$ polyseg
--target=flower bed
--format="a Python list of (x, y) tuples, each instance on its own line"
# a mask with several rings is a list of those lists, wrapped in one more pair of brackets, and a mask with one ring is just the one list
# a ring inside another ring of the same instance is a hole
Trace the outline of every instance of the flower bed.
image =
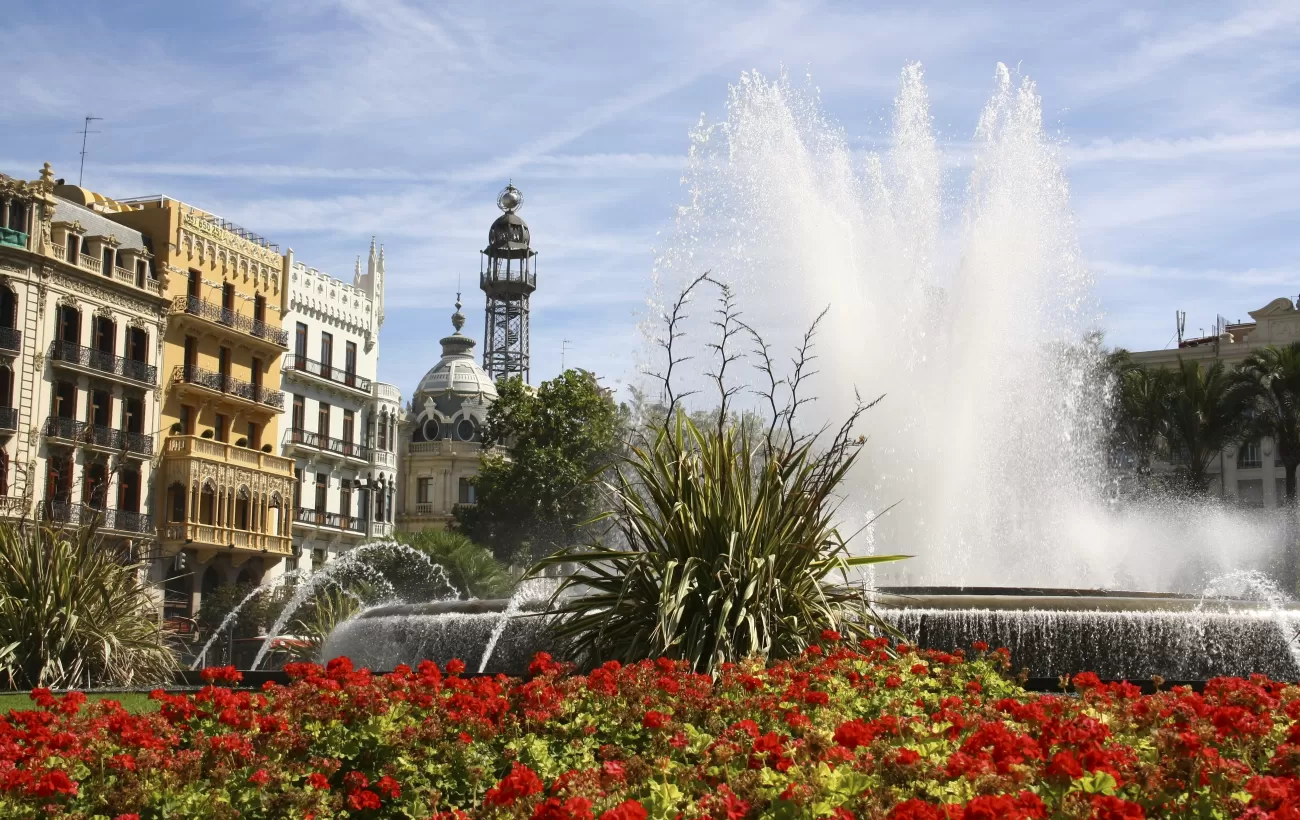
[(130, 715), (110, 701), (86, 705), (84, 696), (33, 692), (37, 710), (10, 713), (0, 721), (0, 817), (153, 818), (191, 817), (534, 818), (541, 820), (646, 820), (825, 817), (912, 819), (1219, 817), (1300, 818), (1300, 688), (1258, 679), (1213, 680), (1202, 695), (1179, 689), (1144, 697), (1130, 684), (1101, 685), (1092, 674), (1074, 678), (1075, 695), (1029, 695), (1002, 675), (1006, 653), (977, 651), (974, 658), (905, 649), (892, 658), (881, 641), (850, 647), (833, 633), (795, 662), (730, 666), (716, 683), (664, 660), (570, 676), (544, 655), (534, 661), (531, 680), (461, 677), (461, 662), (375, 676), (340, 659), (326, 666), (289, 666), (295, 682), (254, 692), (226, 689), (239, 675), (232, 670), (208, 670), (215, 684), (194, 695), (153, 694), (162, 706), (155, 714)]

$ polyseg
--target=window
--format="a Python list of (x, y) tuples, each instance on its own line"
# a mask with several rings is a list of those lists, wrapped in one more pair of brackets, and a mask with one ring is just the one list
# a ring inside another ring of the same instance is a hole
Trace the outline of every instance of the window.
[(140, 472), (133, 468), (125, 468), (119, 473), (118, 480), (117, 509), (126, 512), (139, 512), (141, 479)]
[(295, 367), (298, 369), (305, 369), (304, 361), (307, 357), (308, 332), (307, 327), (304, 323), (300, 322), (296, 324), (295, 343)]
[(105, 465), (100, 463), (87, 464), (84, 471), (85, 479), (83, 493), (85, 503), (97, 509), (103, 509), (107, 490), (107, 474)]
[(232, 354), (230, 348), (222, 347), (219, 350), (219, 372), (223, 379), (223, 389), (228, 389), (226, 381), (231, 375), (231, 368)]
[[(194, 269), (189, 269), (187, 295), (193, 300), (201, 299), (202, 293), (202, 279), (201, 272)], [(198, 310), (195, 305), (191, 310)]]
[(7, 451), (0, 450), (0, 495), (8, 496), (9, 487), (9, 457)]
[(115, 254), (114, 250), (111, 246), (105, 245), (102, 251), (102, 259), (101, 272), (104, 276), (112, 278), (113, 270), (115, 266)]
[(328, 474), (324, 473), (317, 473), (315, 493), (315, 510), (319, 513), (324, 513), (326, 509), (326, 501), (328, 486)]
[(60, 341), (71, 344), (79, 344), (80, 338), (80, 313), (75, 307), (64, 305), (59, 307), (58, 326), (59, 324), (58, 337)]
[(109, 317), (98, 316), (94, 318), (93, 329), (93, 345), (95, 350), (111, 355), (115, 355), (115, 324)]
[(323, 438), (328, 437), (330, 433), (330, 413), (331, 409), (330, 405), (324, 402), (320, 402), (318, 413), (318, 434)]
[(464, 504), (471, 504), (476, 503), (476, 489), (470, 479), (466, 477), (461, 477), (458, 482), (459, 488), (459, 503)]
[(16, 328), (17, 312), (17, 301), (14, 292), (7, 287), (0, 287), (0, 326), (7, 328)]
[(72, 233), (68, 233), (66, 241), (66, 261), (70, 264), (75, 265), (79, 264), (80, 242), (80, 237)]
[(261, 359), (253, 357), (250, 364), (251, 380), (254, 390), (254, 398), (259, 401), (263, 399), (261, 387), (263, 387), (263, 364)]
[(255, 294), (254, 301), (254, 320), (258, 322), (265, 322), (266, 300), (262, 294)]
[(215, 506), (216, 497), (214, 487), (210, 484), (203, 487), (200, 494), (199, 523), (210, 525), (214, 524)]
[(143, 433), (143, 402), (141, 398), (133, 396), (123, 396), (121, 426), (127, 433), (139, 434)]
[(1260, 479), (1252, 480), (1241, 480), (1237, 482), (1237, 495), (1240, 502), (1246, 506), (1255, 507), (1264, 507), (1263, 488), (1263, 481)]
[(382, 451), (387, 450), (387, 430), (385, 420), (381, 417), (378, 426), (378, 449)]
[(475, 434), (475, 430), (473, 422), (468, 419), (463, 419), (458, 422), (456, 429), (457, 433), (457, 438), (463, 441), (472, 441)]
[(332, 355), (333, 343), (332, 334), (323, 331), (321, 337), (320, 361), (323, 370), (332, 367)]
[(176, 523), (185, 521), (185, 508), (186, 492), (185, 488), (182, 484), (176, 483), (168, 487), (168, 492), (170, 516), (170, 521)]
[(350, 386), (355, 386), (357, 348), (354, 342), (348, 341), (345, 347), (345, 382)]
[(342, 439), (348, 447), (348, 451), (351, 452), (351, 446), (354, 441), (354, 411), (349, 409), (344, 411), (343, 418), (343, 422)]
[(314, 548), (312, 552), (313, 556), (313, 568), (319, 568), (325, 566), (327, 554), (325, 549), (321, 548)]
[(186, 336), (184, 344), (184, 363), (187, 369), (197, 366), (198, 358), (198, 341), (197, 337), (191, 336)]
[(73, 464), (71, 455), (61, 455), (47, 459), (47, 473), (46, 494), (48, 500), (57, 503), (66, 503), (70, 501), (73, 477)]
[(261, 445), (260, 442), (260, 427), (257, 423), (249, 421), (247, 425), (247, 446), (251, 449), (259, 449)]
[(395, 429), (395, 417), (390, 416), (387, 421), (388, 427), (388, 441), (391, 446), (384, 449), (390, 449), (395, 448), (396, 444)]
[(11, 369), (7, 366), (0, 366), (0, 405), (7, 407), (13, 407), (13, 401), (12, 392), (13, 384), (13, 374)]
[(137, 259), (135, 267), (135, 283), (137, 287), (143, 287), (144, 285), (147, 274), (147, 262), (142, 259)]
[(227, 442), (227, 417), (223, 414), (216, 414), (214, 422), (214, 435), (216, 440), (222, 442)]
[(226, 324), (233, 324), (235, 312), (235, 289), (233, 283), (227, 282), (222, 285), (222, 314), (221, 321)]
[(1241, 469), (1258, 468), (1262, 467), (1262, 459), (1259, 441), (1249, 441), (1241, 444), (1238, 450), (1237, 459), (1237, 467)]
[(127, 333), (127, 356), (130, 360), (143, 363), (148, 363), (148, 332), (142, 328), (130, 328)]
[(249, 522), (249, 516), (250, 502), (246, 490), (242, 489), (236, 498), (235, 505), (235, 528), (246, 531), (250, 529)]
[(111, 427), (111, 411), (112, 401), (111, 396), (107, 390), (98, 389), (91, 392), (90, 423), (97, 427)]
[(182, 404), (179, 419), (182, 435), (194, 435), (194, 421), (195, 413), (192, 407)]
[(293, 502), (295, 510), (300, 510), (302, 507), (301, 497), (302, 489), (302, 474), (299, 468), (294, 467), (294, 495)]
[(73, 383), (62, 381), (56, 382), (53, 400), (53, 415), (60, 418), (71, 419), (76, 417), (77, 389)]
[(352, 491), (345, 481), (340, 490), (340, 500), (339, 513), (345, 522), (350, 522), (352, 506)]
[(418, 484), (417, 488), (418, 492), (417, 502), (423, 504), (429, 504), (433, 503), (433, 478), (423, 477), (418, 479)]
[(296, 442), (301, 441), (299, 432), (303, 430), (305, 423), (305, 402), (303, 397), (297, 395), (293, 397), (292, 414), (292, 441)]

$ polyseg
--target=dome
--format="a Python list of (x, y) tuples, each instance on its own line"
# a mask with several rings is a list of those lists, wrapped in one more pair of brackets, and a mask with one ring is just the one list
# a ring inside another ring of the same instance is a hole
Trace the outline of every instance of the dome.
[(530, 238), (529, 228), (523, 219), (517, 214), (513, 212), (508, 212), (503, 214), (493, 222), (489, 230), (488, 250), (525, 250), (529, 248)]
[(452, 398), (463, 399), (475, 397), (488, 404), (496, 399), (497, 393), (491, 377), (474, 361), (473, 352), (476, 341), (460, 332), (466, 318), (460, 311), (459, 298), (456, 304), (457, 310), (452, 319), (455, 333), (440, 340), (442, 347), (442, 358), (421, 380), (415, 392), (414, 401), (417, 406), (430, 397), (434, 400)]

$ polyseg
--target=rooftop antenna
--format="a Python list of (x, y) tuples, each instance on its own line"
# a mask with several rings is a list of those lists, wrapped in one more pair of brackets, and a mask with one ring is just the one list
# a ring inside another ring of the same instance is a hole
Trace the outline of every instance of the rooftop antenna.
[(92, 133), (102, 133), (99, 131), (94, 131), (90, 130), (90, 125), (92, 121), (102, 121), (103, 118), (89, 116), (84, 117), (83, 131), (77, 132), (83, 136), (83, 142), (82, 149), (80, 153), (80, 165), (78, 181), (78, 187), (82, 186), (84, 174), (84, 163), (86, 154), (87, 140), (88, 135)]
[(1184, 338), (1186, 315), (1186, 311), (1176, 310), (1176, 322), (1178, 346), (1181, 348)]
[(567, 351), (567, 347), (570, 343), (570, 341), (566, 339), (562, 339), (562, 364), (561, 368), (562, 374), (565, 370), (565, 356)]

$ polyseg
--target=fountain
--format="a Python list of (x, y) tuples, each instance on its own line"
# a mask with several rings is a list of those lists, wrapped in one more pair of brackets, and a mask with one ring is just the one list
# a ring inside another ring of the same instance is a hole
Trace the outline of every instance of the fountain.
[[(857, 394), (886, 397), (865, 419), (873, 435), (852, 478), (843, 531), (854, 531), (891, 505), (898, 505), (865, 530), (861, 549), (914, 554), (914, 559), (875, 569), (881, 612), (914, 642), (946, 650), (982, 641), (1011, 648), (1015, 664), (1043, 678), (1090, 669), (1108, 677), (1189, 679), (1256, 672), (1294, 679), (1300, 675), (1294, 640), (1300, 613), (1280, 595), (1260, 597), (1256, 575), (1229, 575), (1268, 569), (1281, 538), (1278, 522), (1216, 503), (1134, 503), (1113, 492), (1104, 447), (1108, 385), (1097, 373), (1103, 357), (1092, 280), (1079, 248), (1058, 143), (1046, 135), (1036, 87), (1001, 64), (976, 130), (969, 168), (954, 174), (936, 138), (920, 66), (907, 65), (883, 152), (852, 139), (823, 113), (816, 89), (746, 73), (730, 92), (726, 119), (694, 128), (682, 206), (654, 269), (655, 300), (661, 302), (702, 271), (734, 285), (751, 326), (778, 329), (767, 341), (785, 349), (829, 305), (817, 342), (820, 422), (843, 417)], [(468, 662), (496, 636), (511, 657), (479, 668), (516, 671), (531, 651), (549, 646), (545, 629), (527, 606), (495, 602), (474, 607), (435, 605), (371, 610), (339, 628), (322, 648), (380, 668), (436, 656), (455, 645)]]

